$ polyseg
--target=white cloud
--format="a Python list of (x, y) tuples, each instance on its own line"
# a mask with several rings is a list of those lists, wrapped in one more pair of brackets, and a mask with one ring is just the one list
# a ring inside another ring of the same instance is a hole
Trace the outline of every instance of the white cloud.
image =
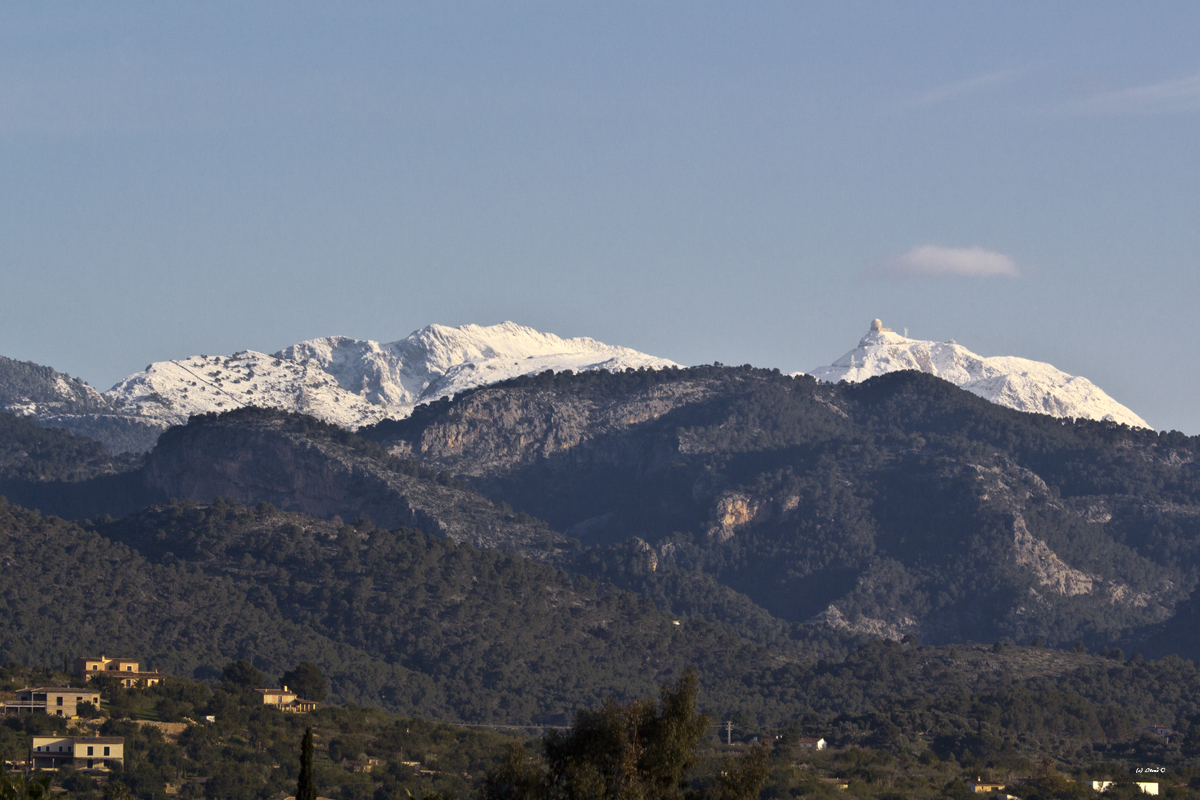
[(1143, 86), (1104, 92), (1071, 104), (1069, 110), (1079, 113), (1117, 114), (1175, 112), (1200, 110), (1200, 73), (1190, 77)]
[(884, 259), (872, 273), (893, 278), (914, 278), (952, 276), (973, 277), (1019, 277), (1020, 271), (1016, 263), (1011, 257), (978, 247), (951, 248), (928, 244), (915, 247), (903, 254)]
[(920, 94), (913, 100), (913, 104), (919, 106), (928, 106), (950, 100), (977, 94), (1010, 82), (1026, 71), (1022, 69), (1009, 69), (990, 73), (932, 88)]

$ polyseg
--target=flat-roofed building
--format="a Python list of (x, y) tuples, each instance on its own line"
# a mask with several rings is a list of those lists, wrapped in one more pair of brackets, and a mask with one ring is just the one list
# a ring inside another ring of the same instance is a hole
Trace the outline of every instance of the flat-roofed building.
[(118, 679), (123, 687), (129, 688), (135, 686), (154, 686), (161, 682), (162, 676), (156, 671), (142, 671), (138, 659), (107, 658), (102, 654), (98, 657), (83, 656), (75, 659), (73, 666), (74, 673), (79, 679), (90, 680), (99, 674), (110, 675)]
[(300, 698), (285, 685), (281, 690), (265, 688), (255, 689), (263, 698), (264, 705), (272, 706), (291, 713), (306, 713), (315, 710), (317, 706), (317, 702)]
[(79, 737), (50, 735), (31, 737), (30, 763), (34, 769), (59, 769), (66, 765), (78, 770), (89, 770), (98, 771), (111, 769), (114, 764), (123, 766), (124, 737)]
[(1006, 783), (1001, 782), (983, 780), (978, 777), (973, 781), (967, 781), (967, 786), (975, 793), (980, 794), (1003, 791), (1006, 787)]
[(95, 690), (66, 687), (40, 687), (17, 690), (15, 700), (3, 703), (3, 713), (7, 715), (27, 713), (43, 713), (69, 718), (77, 716), (79, 704), (89, 703), (98, 708), (100, 704), (101, 693)]

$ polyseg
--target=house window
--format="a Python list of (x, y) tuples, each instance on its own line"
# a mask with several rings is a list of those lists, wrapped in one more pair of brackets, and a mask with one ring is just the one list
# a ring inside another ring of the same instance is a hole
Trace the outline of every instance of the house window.
[(87, 768), (91, 770), (94, 766), (93, 760), (89, 759), (87, 762)]
[(127, 666), (126, 669), (126, 671), (132, 672), (133, 671), (133, 667), (131, 666)]
[(60, 709), (56, 711), (56, 715), (61, 717), (63, 714), (62, 710)]
[(94, 750), (93, 746), (88, 746), (87, 749), (87, 755), (90, 756), (94, 755)]
[(63, 703), (64, 699), (61, 695), (56, 698), (56, 705), (59, 706), (63, 706)]
[(110, 756), (110, 747), (105, 745), (104, 750), (104, 756)]
[(97, 664), (93, 664), (92, 663), (91, 668), (93, 671), (98, 670), (98, 666)]

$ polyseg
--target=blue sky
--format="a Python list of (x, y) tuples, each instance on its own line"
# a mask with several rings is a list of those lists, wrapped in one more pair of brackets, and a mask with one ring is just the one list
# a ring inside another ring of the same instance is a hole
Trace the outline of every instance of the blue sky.
[(518, 322), (565, 336), (591, 336), (686, 363), (749, 363), (791, 371), (827, 364), (855, 345), (874, 317), (917, 338), (956, 340), (983, 355), (1019, 355), (1086, 376), (1158, 428), (1200, 433), (1200, 338), (1195, 331), (1200, 268), (1200, 6), (1194, 3), (606, 3), (5, 3), (0, 11), (0, 354), (54, 366), (103, 389), (154, 360), (249, 349), (271, 352), (302, 339), (338, 334), (391, 342), (426, 324)]

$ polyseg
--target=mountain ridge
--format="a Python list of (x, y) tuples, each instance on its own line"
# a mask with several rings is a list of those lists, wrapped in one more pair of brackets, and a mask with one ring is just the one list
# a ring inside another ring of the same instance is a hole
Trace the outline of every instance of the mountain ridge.
[(0, 410), (37, 419), (41, 424), (65, 428), (100, 441), (114, 451), (149, 451), (161, 433), (170, 427), (185, 424), (191, 416), (250, 406), (269, 407), (306, 414), (351, 430), (383, 420), (406, 417), (416, 405), (515, 376), (546, 371), (621, 370), (677, 366), (672, 362), (625, 347), (605, 344), (587, 337), (566, 339), (507, 321), (493, 326), (466, 325), (457, 327), (430, 325), (390, 344), (339, 336), (308, 339), (271, 354), (245, 350), (226, 356), (202, 355), (156, 362), (101, 393), (81, 381), (35, 364), (4, 359), (0, 364)]
[[(705, 572), (788, 623), (818, 622), (850, 631), (899, 638), (911, 632), (936, 642), (984, 637), (1108, 643), (1166, 621), (1197, 584), (1199, 564), (1181, 532), (1195, 528), (1195, 439), (1107, 422), (1063, 420), (1004, 408), (928, 374), (905, 370), (857, 383), (830, 384), (751, 368), (698, 367), (621, 375), (540, 375), (483, 387), (426, 407), (404, 421), (381, 423), (361, 432), (391, 452), (467, 480), (486, 496), (542, 519), (590, 549), (640, 539), (659, 568)], [(1141, 510), (1154, 497), (1180, 506)]]
[[(248, 349), (226, 356), (193, 356), (156, 362), (101, 393), (81, 381), (32, 363), (0, 358), (0, 410), (34, 418), (42, 425), (65, 428), (100, 441), (115, 452), (147, 452), (167, 427), (185, 424), (192, 415), (258, 406), (305, 414), (351, 430), (409, 416), (416, 406), (524, 375), (552, 372), (676, 368), (676, 363), (624, 347), (609, 345), (584, 337), (565, 339), (506, 321), (497, 325), (428, 326), (390, 344), (336, 335), (303, 341), (269, 355)], [(1010, 356), (982, 357), (956, 343), (914, 340), (890, 331), (877, 319), (859, 345), (828, 366), (806, 373), (828, 383), (855, 382), (894, 371), (913, 370), (935, 375), (998, 405), (1063, 418), (1086, 418), (1146, 428), (1150, 425), (1083, 377), (1073, 376), (1045, 363)]]
[(912, 339), (885, 328), (877, 318), (856, 347), (828, 366), (815, 369), (808, 373), (824, 382), (835, 383), (843, 380), (854, 383), (894, 371), (914, 370), (937, 376), (996, 404), (1031, 413), (1041, 413), (1061, 418), (1082, 418), (1126, 424), (1132, 427), (1151, 428), (1142, 418), (1110, 397), (1086, 378), (1070, 375), (1046, 363), (1013, 356), (982, 357), (951, 340), (945, 343)]

